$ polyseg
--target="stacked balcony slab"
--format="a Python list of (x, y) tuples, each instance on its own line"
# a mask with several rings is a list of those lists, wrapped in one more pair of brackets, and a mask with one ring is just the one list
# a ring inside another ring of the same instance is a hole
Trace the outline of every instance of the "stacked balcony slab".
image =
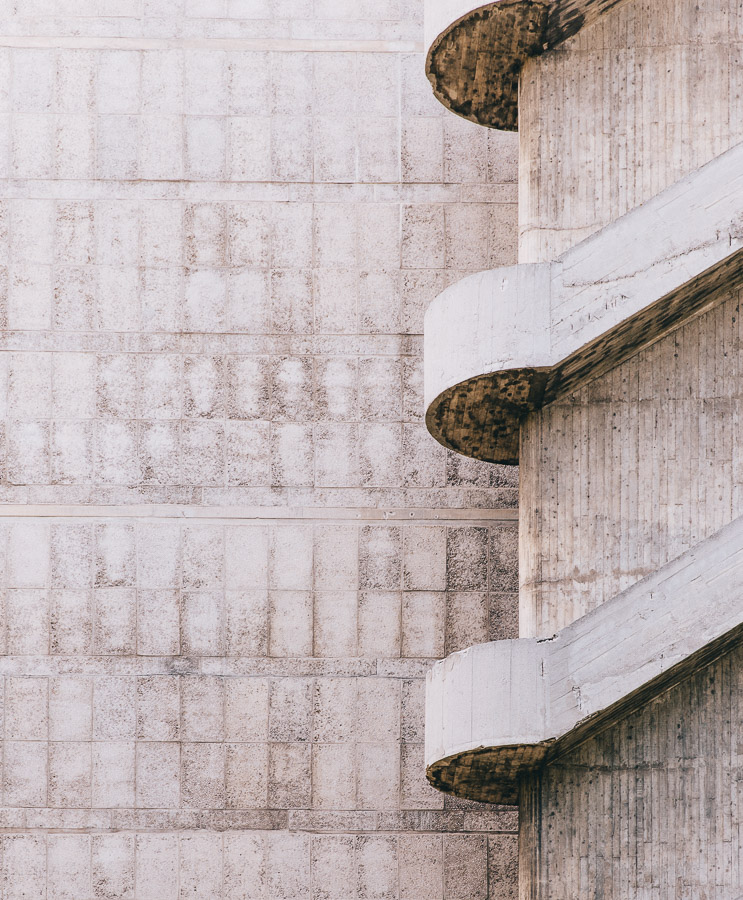
[[(673, 328), (648, 333), (643, 346), (543, 405), (536, 403), (520, 418), (520, 638), (549, 639), (690, 550), (703, 562), (706, 541), (742, 514), (740, 282), (732, 276), (708, 289), (703, 309), (680, 317)], [(569, 4), (549, 4), (539, 49), (507, 64), (519, 67), (519, 264), (548, 263), (724, 154), (743, 140), (743, 17), (738, 4), (722, 0), (675, 3), (626, 0), (606, 9), (585, 2), (585, 22), (561, 41), (549, 30)], [(589, 736), (518, 778), (520, 813), (520, 889), (522, 900), (646, 897), (728, 900), (743, 893), (738, 735), (743, 719), (740, 701), (741, 650), (727, 645), (722, 655)], [(514, 127), (513, 97), (481, 109), (481, 125)], [(472, 102), (463, 113), (442, 88), (444, 67), (429, 55), (429, 76), (439, 97), (456, 112), (478, 119)], [(477, 10), (478, 21), (497, 21), (499, 3)], [(481, 388), (474, 403), (498, 405), (497, 392)], [(520, 687), (514, 683), (490, 687), (510, 694), (512, 709)], [(454, 53), (456, 28), (442, 42)], [(678, 605), (694, 600), (692, 584)], [(464, 10), (458, 10), (460, 30), (468, 25)], [(489, 78), (498, 77), (497, 49)], [(606, 253), (607, 280), (615, 261)]]
[[(521, 433), (521, 626), (523, 635), (547, 636), (672, 559), (740, 514), (735, 482), (735, 398), (739, 394), (734, 313), (737, 300), (722, 291), (717, 308), (591, 384), (525, 419)], [(528, 60), (522, 72), (520, 106), (520, 263), (550, 261), (743, 140), (743, 14), (727, 0), (698, 4), (685, 0), (674, 5), (626, 2), (551, 52)]]

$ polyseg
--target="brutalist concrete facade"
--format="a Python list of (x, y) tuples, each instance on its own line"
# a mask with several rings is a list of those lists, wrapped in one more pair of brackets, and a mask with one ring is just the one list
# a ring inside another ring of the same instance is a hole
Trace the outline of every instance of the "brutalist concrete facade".
[(425, 431), (422, 392), (422, 315), (430, 299), (463, 274), (516, 261), (516, 139), (449, 116), (432, 95), (424, 74), (422, 2), (406, 0), (1, 0), (0, 5), (0, 253), (2, 265), (2, 631), (3, 718), (1, 895), (3, 899), (232, 900), (429, 900), (515, 897), (516, 817), (513, 809), (446, 797), (426, 784), (423, 755), (423, 683), (432, 661), (470, 644), (517, 635), (517, 484), (513, 470), (466, 459), (440, 447)]
[(743, 895), (741, 788), (741, 641), (743, 637), (741, 358), (740, 303), (743, 280), (743, 8), (729, 0), (554, 0), (504, 0), (468, 10), (466, 0), (429, 0), (427, 70), (437, 97), (454, 112), (487, 126), (519, 130), (519, 263), (466, 277), (437, 296), (425, 315), (426, 424), (441, 443), (477, 459), (520, 464), (519, 638), (469, 647), (432, 666), (426, 692), (426, 762), (429, 781), (443, 791), (471, 799), (519, 803), (520, 900), (735, 899)]

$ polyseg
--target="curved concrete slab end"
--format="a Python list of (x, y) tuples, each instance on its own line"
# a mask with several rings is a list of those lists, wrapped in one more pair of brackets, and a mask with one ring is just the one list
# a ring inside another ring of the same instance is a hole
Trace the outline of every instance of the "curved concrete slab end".
[(559, 44), (623, 0), (499, 0), (472, 8), (470, 0), (426, 0), (424, 37), (427, 50), (426, 71), (436, 97), (447, 109), (478, 124), (503, 130), (516, 131), (518, 126), (518, 80), (520, 70), (525, 60)]
[(743, 282), (743, 144), (739, 144), (576, 246), (551, 263), (527, 264), (482, 272), (457, 282), (437, 297), (426, 312), (424, 330), (424, 387), (427, 427), (436, 439), (450, 449), (485, 461), (518, 464), (520, 422), (524, 415), (613, 367), (715, 301), (721, 288), (728, 290)]
[(596, 734), (703, 667), (738, 643), (743, 636), (743, 518), (739, 518), (667, 565), (566, 627), (551, 639), (520, 639), (476, 645), (438, 662), (428, 674), (426, 689), (425, 760), (428, 780), (438, 789), (482, 802), (517, 803), (519, 777)]

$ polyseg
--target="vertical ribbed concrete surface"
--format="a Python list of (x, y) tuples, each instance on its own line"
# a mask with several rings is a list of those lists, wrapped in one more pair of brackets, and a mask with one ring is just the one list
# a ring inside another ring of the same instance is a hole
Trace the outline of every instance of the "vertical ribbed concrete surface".
[(520, 262), (549, 261), (743, 140), (743, 68), (739, 63), (743, 46), (743, 11), (735, 0), (684, 0), (671, 4), (625, 0), (576, 35), (543, 55), (526, 60), (520, 79), (519, 115), (521, 171), (519, 193)]
[[(741, 383), (740, 282), (734, 268), (705, 292), (703, 313), (680, 323), (607, 372), (608, 366), (541, 409), (535, 403), (521, 424), (520, 636), (547, 639), (599, 608), (688, 549), (708, 570), (709, 584), (735, 605), (737, 585), (722, 586), (736, 565), (737, 551), (719, 560), (700, 543), (741, 515)], [(520, 75), (519, 262), (547, 263), (740, 143), (743, 25), (740, 5), (732, 0), (628, 1), (616, 5), (567, 40), (526, 61)], [(556, 752), (544, 766), (520, 778), (520, 900), (687, 900), (733, 900), (743, 895), (740, 798), (741, 649), (727, 644), (726, 653), (686, 679), (577, 747)], [(497, 703), (516, 696), (529, 700), (512, 673), (504, 690), (503, 667), (472, 683), (470, 694)], [(478, 73), (464, 52), (459, 58), (452, 40), (447, 60), (453, 80), (466, 77), (474, 111)], [(617, 273), (617, 254), (610, 248), (593, 259), (598, 283), (609, 285)], [(487, 422), (511, 385), (481, 391), (482, 415), (474, 421)], [(466, 723), (462, 703), (444, 701), (441, 731)], [(691, 625), (670, 617), (668, 640), (682, 646)], [(584, 316), (594, 322), (615, 302), (609, 289)], [(480, 776), (474, 763), (463, 775), (461, 794), (477, 796), (465, 783)], [(597, 628), (593, 664), (612, 630)], [(690, 583), (679, 602), (705, 606)], [(622, 668), (609, 665), (603, 677), (615, 687)], [(637, 629), (647, 641), (653, 630), (638, 611)], [(690, 290), (701, 282), (687, 272)], [(684, 266), (685, 250), (671, 264)], [(454, 777), (439, 782), (456, 790)], [(571, 687), (581, 704), (580, 682)], [(716, 228), (700, 241), (716, 240)], [(509, 719), (492, 714), (499, 727)]]

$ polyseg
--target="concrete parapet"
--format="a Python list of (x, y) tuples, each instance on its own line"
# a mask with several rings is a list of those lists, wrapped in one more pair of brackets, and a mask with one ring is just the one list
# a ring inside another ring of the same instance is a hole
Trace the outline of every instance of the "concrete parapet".
[(712, 302), (717, 287), (739, 283), (743, 273), (743, 144), (738, 145), (549, 263), (526, 264), (486, 271), (464, 278), (440, 294), (426, 312), (424, 362), (426, 421), (429, 431), (446, 447), (486, 461), (517, 464), (520, 421), (525, 413), (538, 408), (588, 379), (602, 374)]
[(428, 780), (437, 788), (478, 801), (517, 803), (519, 777), (593, 736), (706, 665), (739, 642), (743, 632), (743, 518), (739, 518), (708, 539), (546, 640), (522, 639), (481, 644), (456, 653), (437, 663), (428, 674), (426, 692), (425, 760)]

